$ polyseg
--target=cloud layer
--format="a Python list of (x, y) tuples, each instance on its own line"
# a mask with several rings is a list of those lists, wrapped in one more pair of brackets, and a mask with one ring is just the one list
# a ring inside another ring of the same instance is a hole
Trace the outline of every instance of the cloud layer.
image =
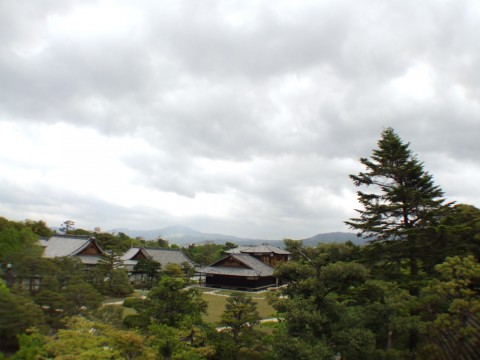
[(476, 68), (480, 60), (480, 47), (475, 35), (480, 13), (477, 1), (413, 1), (395, 2), (373, 1), (230, 1), (148, 1), (135, 4), (128, 1), (48, 1), (37, 3), (7, 1), (0, 4), (0, 195), (0, 211), (9, 218), (43, 218), (53, 226), (70, 217), (81, 227), (118, 227), (153, 228), (179, 223), (207, 232), (223, 232), (259, 238), (306, 237), (325, 231), (346, 230), (342, 222), (354, 214), (355, 194), (347, 175), (359, 170), (358, 158), (370, 155), (383, 128), (391, 126), (410, 144), (450, 199), (480, 206), (480, 192), (475, 180), (480, 176), (478, 133), (480, 129), (480, 76)]

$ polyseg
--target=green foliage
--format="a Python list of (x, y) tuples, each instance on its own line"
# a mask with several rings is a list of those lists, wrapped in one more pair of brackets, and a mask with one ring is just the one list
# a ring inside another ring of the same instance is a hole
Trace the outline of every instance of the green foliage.
[(185, 274), (184, 273), (181, 266), (177, 264), (172, 263), (168, 263), (164, 268), (162, 271), (162, 274), (165, 275), (172, 277), (181, 277)]
[(84, 314), (97, 309), (101, 302), (102, 298), (100, 294), (89, 284), (83, 281), (67, 283), (66, 287), (61, 288), (54, 286), (57, 290), (48, 290), (48, 288), (43, 289), (35, 296), (34, 300), (44, 311), (48, 324), (55, 328), (63, 327), (63, 320), (67, 317), (79, 314)]
[(78, 228), (71, 231), (69, 232), (73, 235), (80, 236), (92, 236), (94, 233), (91, 231), (83, 229), (78, 229)]
[(382, 132), (382, 136), (378, 143), (378, 148), (374, 150), (370, 159), (365, 158), (359, 159), (367, 170), (356, 175), (350, 175), (357, 187), (374, 188), (369, 192), (357, 191), (358, 199), (363, 208), (358, 210), (359, 217), (351, 219), (345, 223), (363, 235), (372, 238), (371, 243), (385, 243), (383, 257), (389, 261), (407, 259), (409, 263), (410, 275), (418, 276), (418, 257), (427, 256), (430, 245), (428, 238), (432, 233), (434, 227), (438, 225), (439, 218), (449, 210), (449, 205), (444, 205), (443, 192), (439, 187), (434, 185), (432, 176), (423, 169), (423, 164), (417, 160), (409, 148), (392, 129), (388, 128)]
[(134, 289), (129, 280), (128, 273), (123, 267), (123, 262), (121, 258), (121, 253), (116, 250), (110, 250), (104, 254), (93, 271), (92, 272), (92, 281), (94, 285), (101, 293), (105, 295), (119, 297), (128, 295), (132, 293)]
[[(424, 359), (449, 359), (454, 357), (462, 359), (473, 359), (476, 350), (480, 345), (480, 268), (475, 257), (455, 257), (436, 267), (438, 279), (425, 280), (426, 285), (422, 291), (420, 298), (408, 291), (409, 282), (399, 284), (394, 282), (370, 279), (365, 267), (357, 263), (341, 261), (347, 259), (346, 253), (330, 247), (306, 249), (300, 244), (295, 244), (299, 260), (278, 267), (275, 272), (289, 283), (282, 293), (287, 296), (270, 296), (270, 300), (284, 321), (273, 335), (274, 350), (277, 358), (285, 359), (292, 358), (315, 359), (339, 354), (348, 359), (402, 359), (414, 357), (414, 350)], [(412, 347), (412, 333), (419, 340), (420, 348)], [(317, 345), (321, 348), (312, 351)]]
[(26, 297), (11, 293), (5, 289), (0, 292), (0, 340), (0, 351), (7, 351), (16, 350), (17, 344), (17, 336), (25, 332), (28, 328), (35, 327), (43, 327), (44, 323), (44, 317), (41, 310)]
[(48, 324), (54, 328), (59, 328), (64, 326), (63, 322), (65, 318), (75, 315), (88, 313), (97, 309), (101, 302), (102, 298), (101, 294), (90, 284), (86, 281), (83, 266), (79, 259), (65, 257), (48, 260), (51, 266), (48, 271), (42, 279), (39, 291), (34, 295), (33, 299), (41, 308), (44, 312)]
[(169, 241), (164, 239), (160, 237), (158, 237), (156, 241), (158, 247), (164, 248), (168, 248), (169, 246)]
[(0, 280), (0, 293), (9, 293), (9, 290), (5, 283), (1, 278)]
[(335, 350), (342, 354), (342, 356), (348, 359), (363, 359), (367, 360), (371, 359), (371, 355), (374, 351), (375, 347), (375, 335), (369, 330), (362, 327), (351, 327), (347, 328), (344, 328), (334, 333), (332, 339), (335, 344)]
[(232, 350), (236, 353), (242, 346), (246, 346), (249, 342), (253, 342), (255, 335), (253, 329), (254, 326), (259, 323), (260, 318), (256, 304), (251, 297), (247, 296), (243, 293), (240, 293), (230, 296), (227, 300), (224, 312), (221, 317), (221, 324), (226, 327), (225, 332), (230, 333), (233, 339), (234, 347)]
[(38, 241), (37, 235), (33, 233), (32, 229), (34, 222), (30, 221), (26, 223), (9, 221), (4, 218), (0, 218), (0, 274), (8, 286), (15, 289), (16, 292), (28, 291), (32, 294), (36, 289), (36, 282), (48, 268), (48, 262), (42, 258), (43, 250)]
[(29, 293), (27, 294), (34, 295), (39, 289), (39, 283), (44, 279), (55, 275), (56, 269), (54, 264), (48, 259), (43, 258), (37, 253), (29, 250), (18, 256), (13, 264), (11, 269), (15, 276), (15, 282), (14, 287), (15, 291)]
[(376, 336), (376, 342), (380, 348), (391, 349), (398, 348), (403, 349), (408, 340), (409, 332), (413, 329), (417, 329), (420, 325), (418, 316), (412, 315), (413, 311), (418, 305), (417, 299), (406, 290), (391, 282), (376, 280), (369, 280), (365, 284), (359, 291), (359, 295), (362, 300), (360, 309), (364, 318), (365, 326), (372, 331)]
[(299, 360), (330, 360), (334, 358), (334, 352), (324, 339), (318, 338), (313, 338), (309, 335), (301, 336), (292, 336), (285, 326), (279, 326), (274, 335), (273, 346), (275, 353), (275, 359), (284, 360), (298, 359)]
[(60, 227), (60, 230), (66, 234), (73, 234), (73, 232), (75, 228), (75, 222), (71, 220), (67, 220), (63, 222)]
[(155, 279), (159, 276), (161, 268), (161, 264), (158, 262), (149, 258), (145, 259), (139, 259), (134, 268), (134, 273), (142, 274), (142, 278), (145, 282), (144, 286), (149, 289), (151, 288)]
[(469, 359), (474, 357), (480, 347), (480, 263), (472, 256), (462, 258), (457, 256), (449, 258), (443, 263), (435, 267), (440, 276), (440, 280), (435, 280), (422, 290), (421, 299), (424, 309), (424, 316), (426, 320), (425, 335), (425, 341), (423, 349), (426, 358), (432, 358), (445, 359), (450, 358)]
[(216, 350), (210, 345), (206, 343), (208, 334), (212, 332), (211, 328), (192, 327), (191, 329), (174, 328), (163, 324), (151, 325), (149, 329), (150, 336), (149, 341), (149, 345), (156, 350), (158, 359), (175, 359), (179, 360), (186, 359), (196, 360), (211, 359)]
[(137, 297), (129, 297), (125, 299), (123, 303), (123, 306), (129, 308), (133, 308), (135, 309), (141, 307), (144, 303), (144, 299)]
[(324, 266), (321, 270), (319, 277), (320, 284), (317, 284), (327, 293), (334, 293), (338, 296), (345, 295), (349, 297), (354, 294), (353, 290), (364, 283), (368, 275), (367, 269), (361, 264), (338, 261), (334, 263)]
[(132, 307), (137, 311), (138, 315), (131, 316), (127, 322), (137, 324), (135, 325), (145, 327), (151, 324), (160, 323), (172, 327), (177, 327), (185, 323), (198, 324), (202, 324), (202, 314), (206, 312), (207, 307), (207, 303), (202, 299), (199, 291), (192, 288), (186, 288), (187, 282), (181, 278), (175, 278), (168, 276), (164, 276), (155, 287), (152, 288), (145, 299), (133, 300), (129, 300), (127, 304)]
[(38, 236), (45, 237), (47, 238), (52, 236), (53, 232), (52, 231), (48, 226), (45, 221), (39, 220), (41, 221), (36, 221), (28, 219), (24, 221), (24, 225), (29, 228), (30, 228), (33, 233)]
[(13, 264), (15, 268), (15, 263), (25, 256), (30, 255), (40, 257), (43, 251), (41, 247), (37, 242), (38, 239), (31, 229), (23, 224), (9, 221), (4, 218), (0, 218), (0, 262), (4, 268), (7, 263)]
[(117, 328), (121, 328), (123, 323), (123, 308), (120, 306), (102, 306), (91, 312), (89, 318), (95, 321), (111, 325)]
[(219, 245), (212, 243), (206, 243), (204, 244), (197, 244), (191, 245), (184, 249), (183, 250), (188, 257), (195, 263), (206, 266), (211, 264), (225, 256), (224, 255), (223, 252), (231, 245), (227, 245), (227, 248), (223, 245)]
[(108, 285), (106, 292), (106, 294), (116, 297), (122, 297), (130, 294), (134, 291), (133, 287), (130, 282), (129, 278), (128, 273), (125, 269), (116, 269), (110, 273), (108, 281), (106, 282)]
[(188, 262), (184, 261), (186, 262), (182, 262), (181, 265), (180, 264), (183, 274), (183, 276), (187, 277), (187, 280), (190, 281), (190, 278), (194, 276), (195, 272), (195, 268)]
[(315, 269), (307, 263), (307, 264), (296, 261), (292, 261), (279, 264), (275, 269), (275, 275), (282, 283), (294, 285), (299, 281), (310, 277), (315, 275)]
[(277, 267), (276, 273), (289, 282), (287, 288), (281, 292), (287, 296), (277, 296), (270, 299), (284, 322), (274, 335), (273, 342), (280, 345), (274, 348), (277, 358), (303, 358), (307, 359), (328, 358), (337, 353), (349, 359), (368, 359), (399, 354), (408, 354), (405, 350), (410, 330), (419, 326), (419, 318), (411, 315), (416, 304), (413, 296), (393, 283), (369, 280), (369, 273), (363, 265), (351, 261), (360, 255), (358, 250), (350, 244), (334, 244), (320, 245), (315, 248), (306, 248), (300, 243), (295, 243), (291, 247), (298, 255), (297, 260)]
[(116, 235), (109, 233), (98, 233), (94, 235), (99, 246), (104, 250), (109, 251), (107, 252), (123, 253), (128, 250), (131, 246), (133, 240), (123, 233), (120, 233)]
[(445, 261), (445, 255), (452, 256), (458, 255), (465, 256), (470, 254), (475, 255), (478, 260), (480, 257), (480, 210), (472, 205), (458, 204), (453, 207), (452, 211), (445, 216), (441, 221), (437, 231), (436, 242), (431, 250), (434, 251), (432, 255), (436, 255), (434, 265)]
[(215, 353), (213, 359), (218, 360), (234, 360), (238, 357), (238, 353), (233, 339), (231, 335), (226, 332), (218, 331), (213, 331), (209, 336), (209, 340), (213, 345), (215, 349)]
[(109, 325), (91, 321), (82, 317), (74, 317), (69, 320), (66, 329), (59, 330), (55, 336), (46, 337), (44, 348), (50, 358), (61, 359), (133, 359), (140, 356), (147, 358), (153, 358), (154, 352), (146, 343), (143, 336), (135, 331), (128, 331), (117, 329)]
[[(334, 271), (334, 267), (324, 270), (325, 266), (338, 262), (346, 262), (354, 259), (355, 254), (357, 253), (356, 249), (353, 245), (343, 244), (320, 244), (315, 247), (304, 247), (302, 243), (295, 243), (295, 247), (289, 247), (294, 251), (293, 254), (299, 260), (278, 264), (275, 270), (275, 274), (282, 283), (288, 283), (289, 285), (284, 293), (289, 296), (295, 296), (299, 294), (302, 296), (307, 297), (313, 294), (317, 291), (317, 284), (320, 283), (320, 288), (324, 287), (321, 271)], [(364, 268), (360, 265), (354, 263), (352, 271), (352, 277), (358, 271), (359, 275), (366, 276)], [(285, 240), (288, 245), (289, 240)], [(341, 276), (347, 276), (346, 273)]]
[(12, 357), (13, 360), (30, 360), (45, 359), (48, 354), (45, 348), (45, 338), (35, 329), (31, 330), (18, 336), (19, 349)]
[[(296, 264), (283, 264), (277, 268), (277, 273), (289, 282), (288, 287), (282, 291), (287, 297), (277, 297), (270, 300), (279, 313), (279, 317), (285, 320), (284, 326), (274, 336), (274, 343), (280, 343), (289, 337), (288, 345), (273, 348), (278, 358), (286, 359), (295, 352), (299, 358), (308, 359), (315, 359), (317, 351), (319, 358), (327, 358), (338, 352), (349, 354), (350, 358), (366, 358), (375, 347), (375, 335), (365, 327), (365, 320), (362, 315), (357, 309), (363, 301), (361, 290), (368, 276), (368, 270), (363, 266), (356, 263), (342, 261), (351, 258), (353, 249), (347, 245), (332, 244), (320, 245), (315, 248), (305, 248), (300, 244), (295, 244), (295, 251), (300, 255)], [(356, 336), (355, 341), (350, 342), (346, 340), (350, 336)]]
[(128, 328), (131, 328), (140, 329), (148, 327), (149, 323), (150, 323), (149, 319), (144, 316), (143, 316), (136, 314), (131, 314), (126, 316), (123, 320), (123, 324)]
[(237, 247), (237, 245), (231, 242), (228, 242), (228, 241), (223, 245), (223, 249), (224, 251), (232, 249)]
[(319, 244), (315, 247), (305, 247), (301, 241), (284, 239), (285, 248), (292, 253), (292, 258), (299, 263), (308, 264), (316, 270), (327, 264), (339, 261), (351, 261), (356, 260), (359, 248), (351, 243), (323, 243)]
[(201, 294), (195, 289), (185, 289), (186, 283), (183, 279), (164, 276), (154, 288), (148, 293), (147, 298), (148, 304), (147, 311), (152, 319), (159, 322), (170, 326), (174, 326), (178, 325), (187, 318), (194, 323), (201, 323), (201, 315), (206, 311), (207, 305), (205, 301), (201, 298)]

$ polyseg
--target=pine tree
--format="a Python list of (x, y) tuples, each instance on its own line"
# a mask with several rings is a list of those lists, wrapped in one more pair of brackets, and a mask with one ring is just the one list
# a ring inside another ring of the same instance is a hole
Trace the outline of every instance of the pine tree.
[(231, 330), (235, 344), (238, 344), (238, 339), (242, 330), (246, 329), (250, 329), (259, 322), (260, 319), (256, 304), (252, 299), (252, 298), (242, 293), (232, 295), (228, 298), (224, 313), (222, 314), (221, 321), (222, 324), (228, 326)]
[[(367, 170), (356, 175), (350, 175), (356, 186), (373, 189), (369, 192), (357, 191), (358, 199), (363, 208), (357, 211), (361, 216), (345, 221), (347, 225), (356, 230), (361, 234), (372, 239), (370, 248), (378, 247), (381, 251), (380, 255), (387, 261), (394, 261), (401, 266), (407, 260), (410, 275), (409, 284), (411, 295), (418, 295), (419, 291), (417, 280), (419, 273), (419, 259), (424, 264), (430, 255), (429, 250), (435, 241), (436, 229), (441, 219), (451, 207), (449, 203), (445, 205), (442, 190), (434, 184), (432, 175), (425, 171), (423, 165), (412, 152), (409, 147), (409, 143), (405, 144), (392, 128), (387, 128), (381, 133), (381, 138), (378, 142), (378, 149), (374, 149), (370, 159), (362, 158), (360, 160)], [(418, 340), (418, 333), (415, 328), (410, 330), (408, 347), (414, 359)], [(416, 315), (415, 310), (411, 315)]]
[(102, 256), (93, 272), (95, 285), (104, 295), (117, 296), (124, 296), (133, 292), (133, 288), (129, 281), (128, 272), (123, 266), (123, 261), (121, 258), (121, 254), (118, 250), (112, 249), (112, 250), (105, 252)]
[(388, 128), (381, 133), (381, 138), (378, 142), (378, 149), (374, 149), (370, 159), (362, 158), (360, 160), (367, 170), (356, 175), (350, 175), (357, 187), (365, 187), (373, 190), (369, 192), (357, 191), (358, 199), (363, 209), (357, 210), (359, 217), (350, 219), (346, 224), (371, 240), (372, 245), (379, 244), (390, 256), (390, 260), (402, 261), (406, 259), (409, 263), (411, 277), (419, 273), (418, 260), (423, 256), (427, 256), (429, 243), (428, 239), (442, 214), (450, 208), (450, 204), (445, 204), (442, 190), (434, 184), (432, 175), (425, 171), (423, 165), (412, 152), (409, 148), (409, 143), (405, 144), (392, 128)]

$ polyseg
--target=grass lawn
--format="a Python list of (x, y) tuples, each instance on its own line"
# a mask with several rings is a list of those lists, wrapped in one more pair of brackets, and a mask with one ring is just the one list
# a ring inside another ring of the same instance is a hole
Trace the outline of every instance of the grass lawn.
[[(227, 297), (210, 294), (203, 293), (202, 298), (208, 302), (208, 313), (204, 316), (204, 320), (208, 322), (216, 323), (220, 321), (221, 314), (223, 313), (227, 301)], [(257, 299), (253, 300), (257, 303), (257, 309), (259, 313), (261, 318), (268, 318), (274, 316), (275, 310), (269, 305), (265, 299)]]
[[(108, 297), (103, 300), (103, 303), (107, 303), (118, 302), (125, 300), (125, 297), (119, 297), (121, 298), (113, 297)], [(129, 297), (140, 297), (146, 294), (148, 292), (141, 290), (133, 290), (135, 291), (131, 294), (127, 296)]]
[(268, 292), (267, 291), (257, 292), (244, 291), (226, 290), (219, 290), (215, 293), (219, 294), (232, 296), (230, 295), (233, 295), (243, 293), (248, 296), (255, 298), (260, 298), (265, 299)]
[(131, 308), (123, 307), (123, 318), (124, 318), (129, 315), (133, 315), (137, 314), (137, 311), (135, 309)]
[[(219, 290), (215, 293), (225, 295), (232, 295), (239, 292), (227, 290), (222, 290), (197, 287), (202, 293), (202, 298), (208, 302), (208, 313), (204, 315), (204, 319), (206, 322), (219, 323), (221, 315), (224, 311), (228, 297), (205, 293), (214, 290)], [(261, 318), (269, 318), (275, 316), (275, 310), (270, 306), (265, 298), (267, 292), (259, 293), (242, 292), (254, 298), (254, 300), (257, 304), (257, 309)], [(123, 308), (123, 316), (137, 313), (133, 308)], [(138, 297), (146, 293), (137, 290), (130, 296)], [(112, 299), (109, 301), (123, 300), (125, 299)], [(122, 306), (120, 305), (110, 305), (113, 306)]]
[(251, 291), (230, 290), (210, 287), (196, 286), (192, 286), (192, 287), (201, 292), (210, 292), (214, 291), (216, 294), (227, 295), (232, 295), (236, 294), (243, 293), (248, 296), (255, 298), (266, 298), (267, 294), (272, 291), (277, 291), (275, 290), (266, 290), (258, 292), (252, 291)]
[(202, 293), (205, 292), (209, 292), (217, 290), (218, 289), (206, 287), (200, 286), (191, 286), (191, 288), (193, 288), (197, 290)]

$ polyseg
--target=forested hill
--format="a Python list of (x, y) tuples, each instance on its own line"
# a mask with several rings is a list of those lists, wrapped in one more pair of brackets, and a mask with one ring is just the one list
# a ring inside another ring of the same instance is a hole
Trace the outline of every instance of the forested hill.
[(314, 236), (309, 238), (303, 239), (304, 245), (309, 246), (314, 246), (320, 243), (340, 243), (350, 241), (357, 245), (365, 244), (368, 240), (362, 237), (358, 237), (355, 233), (347, 232), (332, 232), (328, 233), (318, 234)]
[[(119, 228), (111, 230), (110, 232), (120, 233), (121, 232), (131, 237), (142, 237), (147, 240), (153, 240), (160, 237), (172, 243), (183, 245), (193, 243), (201, 243), (206, 241), (210, 241), (219, 244), (223, 244), (226, 242), (231, 242), (240, 245), (252, 245), (261, 244), (267, 242), (272, 245), (283, 246), (283, 239), (277, 239), (272, 240), (262, 239), (246, 238), (229, 235), (214, 233), (205, 233), (183, 226), (170, 226), (164, 228), (153, 230), (133, 230), (125, 228)], [(355, 233), (341, 232), (332, 232), (319, 234), (302, 240), (306, 246), (314, 246), (318, 243), (328, 243), (332, 242), (337, 243), (342, 242), (351, 241), (355, 244), (361, 244), (365, 243), (365, 239), (357, 237)]]

